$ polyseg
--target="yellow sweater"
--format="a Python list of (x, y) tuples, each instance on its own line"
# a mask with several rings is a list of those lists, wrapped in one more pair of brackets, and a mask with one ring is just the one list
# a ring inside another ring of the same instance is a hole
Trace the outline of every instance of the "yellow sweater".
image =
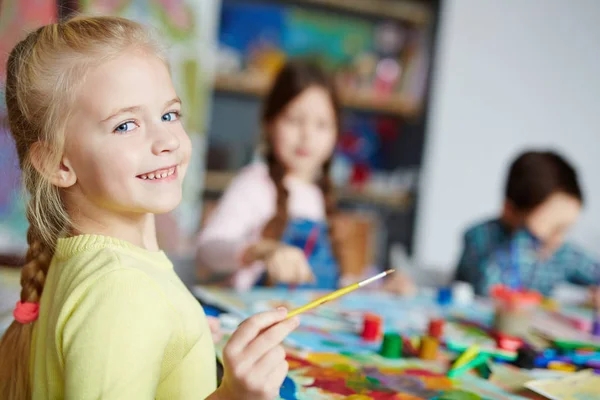
[(152, 252), (110, 237), (90, 235), (83, 235), (59, 240), (42, 295), (39, 319), (35, 326), (32, 343), (31, 364), (33, 399), (72, 399), (76, 400), (97, 399), (126, 400), (149, 399), (203, 399), (216, 389), (216, 375), (215, 354), (210, 332), (203, 310), (174, 272), (172, 265), (163, 252)]

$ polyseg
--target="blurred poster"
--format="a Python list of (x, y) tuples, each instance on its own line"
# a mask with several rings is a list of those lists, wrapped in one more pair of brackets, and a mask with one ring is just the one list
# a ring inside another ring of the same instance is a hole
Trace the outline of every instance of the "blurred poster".
[(26, 246), (26, 231), (28, 226), (25, 214), (25, 206), (20, 183), (20, 173), (15, 146), (8, 130), (4, 90), (6, 75), (6, 63), (10, 52), (14, 45), (29, 32), (44, 24), (54, 21), (57, 16), (56, 0), (2, 0), (0, 4), (0, 144), (0, 254), (11, 255), (19, 255), (25, 252)]

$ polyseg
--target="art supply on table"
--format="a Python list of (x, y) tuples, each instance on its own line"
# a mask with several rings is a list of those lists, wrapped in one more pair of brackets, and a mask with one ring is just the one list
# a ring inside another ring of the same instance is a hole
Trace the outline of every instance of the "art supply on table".
[(586, 332), (592, 330), (592, 321), (584, 318), (567, 315), (559, 310), (554, 310), (551, 314), (555, 319), (565, 323), (570, 326), (578, 330)]
[(428, 329), (428, 335), (437, 339), (441, 339), (443, 335), (445, 321), (442, 319), (432, 319), (429, 324)]
[(554, 346), (564, 351), (573, 350), (584, 349), (589, 350), (600, 351), (600, 342), (583, 341), (573, 340), (566, 340), (556, 339), (552, 341)]
[(232, 331), (236, 329), (240, 324), (243, 321), (240, 317), (230, 313), (221, 313), (218, 317), (220, 324), (222, 328), (223, 329), (227, 331)]
[(453, 364), (451, 368), (451, 369), (455, 369), (461, 367), (466, 364), (473, 360), (480, 353), (480, 349), (478, 345), (473, 345), (460, 355)]
[(594, 317), (592, 324), (591, 334), (596, 337), (600, 337), (600, 312), (596, 311)]
[(341, 289), (337, 290), (309, 303), (288, 313), (287, 319), (307, 311), (333, 300), (338, 298), (355, 290), (365, 286), (390, 274), (396, 270), (390, 269), (381, 273), (357, 283), (347, 286)]
[(600, 371), (600, 360), (593, 360), (595, 361), (590, 361), (586, 362), (585, 367)]
[(513, 364), (517, 367), (530, 370), (536, 367), (535, 363), (538, 356), (538, 352), (534, 349), (527, 346), (522, 346), (518, 351), (517, 357)]
[(475, 296), (474, 290), (472, 285), (466, 282), (456, 281), (452, 286), (452, 300), (454, 304), (461, 306), (467, 306), (473, 303)]
[(451, 304), (452, 302), (452, 289), (448, 287), (443, 287), (438, 289), (437, 302), (440, 306), (446, 306)]
[(556, 371), (569, 372), (574, 372), (578, 369), (575, 365), (564, 362), (558, 361), (550, 361), (547, 366), (548, 369)]
[[(481, 354), (485, 354), (497, 360), (506, 361), (512, 362), (517, 359), (517, 352), (514, 352), (496, 348), (483, 348), (483, 347), (479, 349)], [(448, 349), (452, 351), (461, 353), (467, 350), (471, 345), (452, 341), (446, 341), (445, 344)]]
[(505, 350), (516, 352), (523, 344), (523, 340), (518, 337), (507, 335), (501, 332), (496, 332), (495, 337), (498, 348)]
[(397, 359), (402, 357), (403, 343), (403, 339), (399, 334), (395, 333), (386, 333), (384, 336), (382, 345), (379, 354), (386, 358), (393, 359)]
[(492, 371), (489, 362), (486, 362), (476, 367), (478, 375), (484, 379), (489, 379), (492, 373)]
[(550, 312), (556, 312), (559, 310), (559, 306), (556, 300), (551, 298), (546, 297), (542, 300), (541, 305), (541, 307)]
[(533, 315), (542, 300), (542, 296), (538, 292), (519, 290), (513, 290), (502, 285), (496, 285), (491, 290), (491, 296), (495, 305), (495, 309), (494, 328), (498, 331), (509, 335), (523, 337), (529, 333)]
[(577, 372), (562, 378), (556, 379), (535, 380), (524, 384), (527, 388), (552, 400), (567, 400), (598, 399), (600, 396), (600, 376), (589, 370)]
[(438, 351), (440, 343), (439, 343), (438, 339), (429, 336), (425, 336), (421, 338), (419, 357), (423, 360), (436, 360), (438, 356)]
[(489, 358), (489, 355), (479, 353), (476, 357), (465, 364), (457, 368), (453, 368), (448, 371), (447, 376), (450, 378), (457, 378), (470, 370), (475, 369), (479, 367), (483, 364), (488, 362)]
[(364, 341), (370, 342), (380, 340), (382, 333), (383, 322), (381, 317), (375, 314), (371, 313), (366, 313), (364, 316), (363, 327), (361, 337)]

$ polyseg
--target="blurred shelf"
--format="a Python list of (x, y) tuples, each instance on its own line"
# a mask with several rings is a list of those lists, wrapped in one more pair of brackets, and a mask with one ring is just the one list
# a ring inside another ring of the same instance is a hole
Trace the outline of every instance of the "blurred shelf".
[(379, 0), (294, 0), (298, 3), (304, 3), (341, 9), (358, 13), (402, 20), (417, 24), (427, 24), (431, 19), (431, 10), (427, 5), (419, 3), (415, 1)]
[[(400, 94), (396, 94), (384, 97), (375, 95), (371, 92), (341, 89), (340, 98), (342, 106), (359, 110), (372, 111), (388, 114), (409, 117), (417, 115), (420, 110), (419, 104), (415, 101), (407, 96)], [(255, 76), (249, 73), (240, 73), (236, 74), (217, 74), (214, 84), (215, 91), (238, 93), (261, 97), (265, 95), (270, 87), (270, 82), (266, 79), (260, 76)]]
[[(411, 193), (405, 191), (394, 193), (380, 193), (367, 190), (348, 187), (337, 187), (336, 194), (339, 200), (353, 201), (358, 202), (371, 203), (397, 209), (406, 209), (412, 205), (413, 201)], [(205, 178), (204, 190), (214, 192), (223, 192), (228, 186), (235, 176), (235, 173), (224, 171), (207, 171)]]

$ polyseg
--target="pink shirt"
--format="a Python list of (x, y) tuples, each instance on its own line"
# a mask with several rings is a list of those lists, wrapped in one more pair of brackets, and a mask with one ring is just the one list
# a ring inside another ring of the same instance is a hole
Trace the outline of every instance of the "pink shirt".
[[(276, 213), (276, 188), (268, 173), (267, 167), (261, 163), (255, 163), (243, 169), (228, 187), (200, 235), (197, 242), (197, 257), (201, 266), (219, 274), (234, 273), (231, 283), (234, 288), (245, 291), (254, 285), (264, 271), (264, 265), (259, 262), (243, 268), (240, 259), (246, 248), (260, 239), (260, 235), (265, 225)], [(325, 217), (324, 199), (320, 188), (316, 185), (288, 175), (285, 180), (285, 184), (289, 191), (288, 209), (289, 217), (323, 221)]]

